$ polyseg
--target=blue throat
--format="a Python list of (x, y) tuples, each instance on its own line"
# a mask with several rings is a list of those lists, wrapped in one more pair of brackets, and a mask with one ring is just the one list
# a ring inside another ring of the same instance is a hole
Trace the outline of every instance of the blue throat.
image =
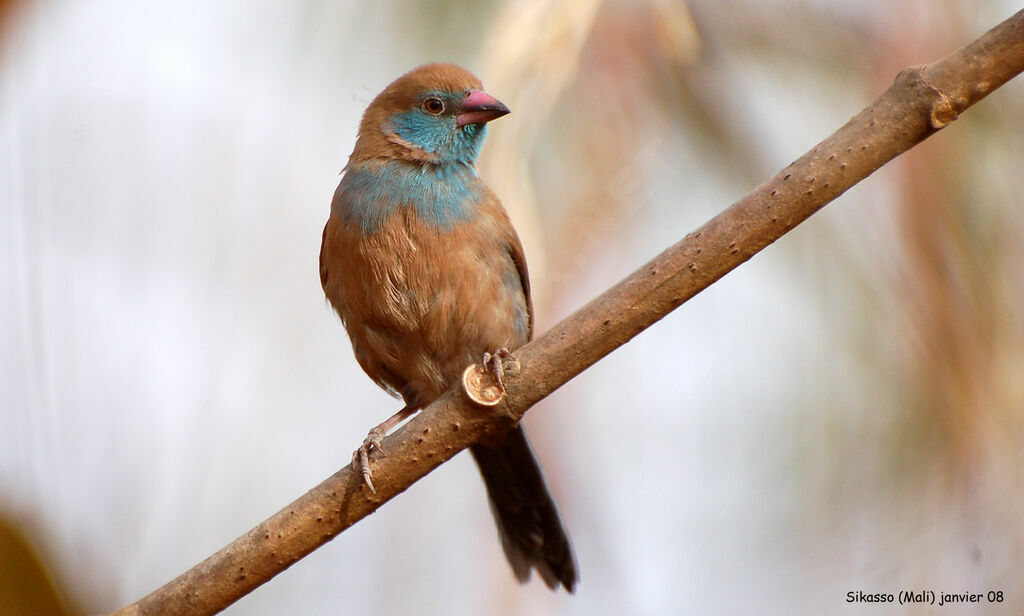
[(389, 217), (403, 207), (411, 207), (424, 222), (440, 230), (452, 230), (456, 223), (467, 221), (475, 217), (479, 205), (484, 197), (484, 190), (474, 168), (469, 164), (422, 164), (393, 160), (381, 164), (377, 162), (347, 168), (335, 194), (332, 206), (345, 222), (359, 226), (363, 233), (379, 232)]

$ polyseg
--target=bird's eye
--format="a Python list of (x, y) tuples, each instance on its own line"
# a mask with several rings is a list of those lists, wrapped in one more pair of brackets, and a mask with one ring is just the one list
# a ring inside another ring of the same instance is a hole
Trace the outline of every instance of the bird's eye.
[(430, 97), (425, 100), (422, 105), (424, 110), (434, 115), (440, 115), (445, 109), (445, 104), (440, 98)]

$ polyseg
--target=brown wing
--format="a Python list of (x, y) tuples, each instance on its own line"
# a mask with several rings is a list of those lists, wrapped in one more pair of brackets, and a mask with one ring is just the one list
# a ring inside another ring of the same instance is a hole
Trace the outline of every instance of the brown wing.
[(508, 253), (514, 264), (519, 276), (523, 291), (527, 308), (528, 318), (528, 340), (532, 339), (534, 328), (534, 314), (529, 277), (525, 256), (518, 236), (513, 231), (510, 239), (507, 244)]
[(327, 236), (328, 224), (325, 225), (322, 235), (322, 240), (319, 258), (319, 271), (322, 288), (326, 289), (329, 275), (328, 272), (327, 260), (325, 257), (327, 250), (326, 246), (327, 242)]

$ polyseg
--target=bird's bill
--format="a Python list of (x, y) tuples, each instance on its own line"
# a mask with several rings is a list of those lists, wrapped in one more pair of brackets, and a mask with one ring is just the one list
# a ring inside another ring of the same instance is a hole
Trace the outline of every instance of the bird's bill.
[(469, 124), (482, 124), (503, 116), (511, 112), (508, 107), (495, 98), (485, 92), (478, 90), (470, 90), (462, 102), (461, 111), (456, 117), (459, 128)]

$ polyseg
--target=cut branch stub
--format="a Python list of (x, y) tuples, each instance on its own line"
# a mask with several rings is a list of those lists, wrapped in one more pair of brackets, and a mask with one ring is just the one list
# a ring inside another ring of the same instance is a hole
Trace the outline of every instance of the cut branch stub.
[(494, 377), (493, 373), (479, 364), (473, 364), (466, 368), (462, 376), (462, 383), (463, 391), (471, 401), (482, 406), (496, 406), (504, 398), (505, 392)]

